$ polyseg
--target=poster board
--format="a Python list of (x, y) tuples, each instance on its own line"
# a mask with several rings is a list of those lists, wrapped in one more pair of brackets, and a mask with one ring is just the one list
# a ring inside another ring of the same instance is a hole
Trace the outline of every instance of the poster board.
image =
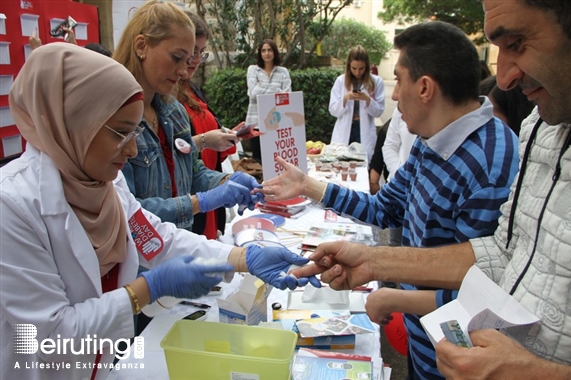
[(285, 169), (274, 161), (278, 155), (307, 174), (307, 164), (305, 124), (303, 97), (303, 92), (297, 92), (257, 95), (258, 111), (258, 128), (263, 133), (260, 137), (260, 142), (263, 167), (263, 175), (265, 181), (277, 176)]

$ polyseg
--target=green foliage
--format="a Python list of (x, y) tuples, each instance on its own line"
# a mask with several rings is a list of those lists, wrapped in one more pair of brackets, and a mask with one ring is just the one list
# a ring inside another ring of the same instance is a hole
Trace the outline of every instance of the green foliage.
[(328, 109), (330, 97), (330, 92), (337, 77), (342, 74), (342, 70), (328, 68), (324, 69), (313, 68), (304, 70), (295, 70), (290, 72), (292, 80), (292, 91), (303, 91), (304, 95), (304, 108), (306, 123), (306, 136), (307, 140), (321, 141), (329, 143), (336, 119), (330, 114)]
[[(330, 92), (335, 80), (342, 72), (341, 70), (329, 68), (325, 69), (317, 69), (295, 70), (290, 71), (293, 91), (304, 91), (304, 107), (306, 123), (306, 135), (308, 140), (320, 140), (326, 142), (330, 141), (331, 134), (336, 119), (328, 112)], [(210, 76), (205, 85), (204, 90), (208, 99), (209, 105), (217, 114), (224, 125), (231, 128), (245, 119), (248, 106), (246, 75), (246, 69), (236, 68), (221, 70)]]
[(204, 86), (205, 95), (207, 96), (209, 106), (214, 110), (224, 126), (232, 128), (246, 118), (248, 102), (246, 78), (247, 70), (242, 68), (229, 69), (219, 70), (208, 78)]
[(322, 53), (325, 55), (330, 55), (340, 59), (345, 60), (351, 48), (360, 44), (366, 49), (370, 56), (372, 63), (379, 63), (381, 59), (391, 48), (392, 44), (387, 38), (384, 31), (374, 27), (370, 27), (363, 23), (350, 19), (343, 18), (333, 22), (328, 34), (322, 39)]
[[(200, 16), (209, 21), (212, 34), (210, 42), (210, 46), (218, 68), (226, 66), (247, 67), (254, 58), (256, 49), (260, 42), (264, 39), (269, 38), (279, 43), (278, 48), (283, 52), (282, 61), (283, 66), (303, 68), (309, 64), (311, 57), (315, 55), (315, 42), (310, 44), (307, 35), (311, 34), (319, 39), (328, 33), (330, 25), (341, 10), (351, 4), (352, 0), (242, 0), (237, 2), (233, 0), (187, 0), (187, 4), (192, 4)], [(230, 52), (239, 52), (237, 59), (233, 59)], [(296, 60), (292, 59), (294, 52)]]
[(384, 12), (379, 12), (378, 17), (386, 22), (400, 22), (413, 23), (421, 21), (436, 20), (450, 23), (457, 26), (467, 34), (477, 36), (473, 41), (477, 44), (484, 43), (486, 40), (483, 34), (484, 16), (483, 8), (481, 3), (474, 0), (470, 1), (464, 0), (384, 0)]

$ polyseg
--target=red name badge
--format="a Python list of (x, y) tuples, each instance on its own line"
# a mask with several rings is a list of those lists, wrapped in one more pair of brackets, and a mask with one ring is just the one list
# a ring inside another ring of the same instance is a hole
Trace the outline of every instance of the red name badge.
[(157, 255), (162, 252), (164, 246), (164, 242), (161, 236), (157, 232), (143, 213), (141, 208), (129, 219), (129, 228), (134, 242), (139, 253), (148, 261), (152, 260)]

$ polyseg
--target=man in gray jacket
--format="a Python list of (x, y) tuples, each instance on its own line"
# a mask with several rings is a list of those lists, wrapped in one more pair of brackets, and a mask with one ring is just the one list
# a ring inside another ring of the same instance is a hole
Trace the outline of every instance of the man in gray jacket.
[(494, 235), (462, 243), (435, 248), (383, 247), (368, 247), (339, 242), (322, 244), (310, 258), (317, 263), (292, 273), (297, 276), (322, 272), (321, 279), (336, 289), (349, 289), (372, 280), (401, 282), (419, 285), (457, 289), (469, 268), (475, 264), (531, 312), (541, 319), (541, 327), (522, 341), (516, 341), (495, 330), (475, 330), (469, 335), (476, 348), (460, 348), (445, 340), (437, 345), (438, 370), (449, 379), (571, 379), (571, 148), (571, 72), (568, 68), (571, 61), (571, 2), (558, 0), (482, 0), (485, 13), (485, 32), (489, 40), (499, 47), (497, 85), (505, 91), (518, 86), (536, 108), (523, 123), (520, 135), (520, 172), (511, 189), (509, 200), (501, 207), (502, 215)]

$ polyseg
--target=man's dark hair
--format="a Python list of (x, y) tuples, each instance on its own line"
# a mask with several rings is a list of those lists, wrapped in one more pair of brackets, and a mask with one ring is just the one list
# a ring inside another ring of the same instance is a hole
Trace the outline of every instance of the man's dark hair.
[(435, 21), (418, 24), (410, 27), (395, 37), (394, 41), (395, 47), (401, 50), (401, 57), (399, 61), (409, 72), (410, 77), (414, 81), (425, 75), (434, 79), (439, 85), (444, 96), (454, 104), (459, 105), (478, 98), (480, 75), (480, 64), (478, 54), (474, 45), (462, 30), (448, 23)]
[(98, 43), (88, 43), (85, 47), (85, 48), (96, 52), (111, 58), (112, 52), (104, 46)]
[(553, 11), (558, 23), (562, 28), (567, 37), (571, 39), (571, 1), (567, 0), (524, 0), (528, 5), (548, 11)]
[[(571, 39), (571, 1), (565, 0), (524, 0), (527, 5), (545, 10), (546, 11), (553, 11), (558, 23), (562, 28), (567, 37)], [(482, 0), (475, 0), (481, 3), (484, 1)]]

